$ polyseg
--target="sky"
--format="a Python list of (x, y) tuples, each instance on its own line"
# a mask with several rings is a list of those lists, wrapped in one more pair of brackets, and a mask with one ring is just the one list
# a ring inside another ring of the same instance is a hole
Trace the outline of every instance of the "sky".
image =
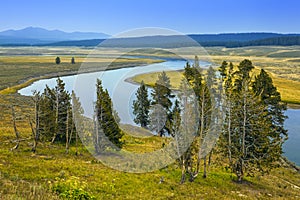
[(300, 0), (172, 0), (68, 0), (1, 0), (0, 13), (0, 31), (11, 29), (21, 29), (29, 26), (46, 28), (51, 30), (56, 29), (62, 30), (67, 32), (78, 31), (101, 32), (113, 35), (133, 29), (147, 27), (157, 27), (171, 29), (185, 34), (200, 33), (259, 32), (300, 33)]

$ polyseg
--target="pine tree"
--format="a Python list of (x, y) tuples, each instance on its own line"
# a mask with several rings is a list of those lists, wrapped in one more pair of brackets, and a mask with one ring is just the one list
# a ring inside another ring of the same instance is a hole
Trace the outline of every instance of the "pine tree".
[(222, 78), (223, 79), (226, 77), (227, 73), (227, 69), (228, 63), (225, 61), (223, 61), (221, 66), (219, 67), (219, 71)]
[(75, 58), (73, 56), (71, 59), (71, 64), (75, 64)]
[(224, 115), (224, 122), (223, 133), (221, 136), (221, 140), (219, 140), (221, 145), (225, 150), (226, 152), (225, 154), (228, 158), (229, 162), (229, 166), (232, 166), (232, 160), (231, 153), (232, 149), (231, 145), (233, 126), (232, 127), (233, 121), (233, 101), (234, 103), (233, 94), (234, 88), (232, 73), (233, 75), (233, 64), (231, 63), (228, 65), (227, 62), (225, 67), (224, 61), (219, 70), (221, 74), (221, 79), (223, 86), (221, 94), (223, 97), (222, 96), (223, 102), (222, 100), (221, 106), (223, 107)]
[(55, 62), (56, 64), (60, 64), (61, 62), (60, 57), (56, 57)]
[(96, 83), (97, 93), (97, 98), (95, 107), (96, 121), (96, 134), (101, 134), (94, 137), (98, 139), (95, 142), (96, 151), (98, 154), (97, 149), (98, 149), (102, 151), (109, 147), (116, 149), (113, 145), (112, 147), (109, 142), (110, 142), (117, 147), (121, 148), (122, 144), (123, 143), (119, 140), (122, 138), (123, 134), (120, 129), (113, 115), (113, 113), (112, 102), (107, 90), (103, 89), (101, 80), (97, 79), (97, 85)]
[[(156, 123), (164, 123), (163, 127), (159, 129), (158, 135), (162, 136), (166, 134), (170, 134), (170, 130), (166, 124), (170, 124), (171, 123), (167, 121), (171, 119), (170, 113), (171, 113), (172, 102), (171, 99), (175, 97), (174, 96), (170, 88), (171, 87), (169, 78), (164, 71), (160, 74), (159, 73), (158, 79), (155, 84), (153, 88), (153, 92), (151, 94), (153, 98), (152, 105), (151, 113), (152, 119), (150, 116), (150, 121), (152, 121), (152, 126), (157, 127), (154, 129), (158, 130), (157, 128), (161, 125)], [(165, 122), (162, 122), (165, 120), (159, 118), (163, 117), (162, 112), (166, 113), (167, 118)], [(153, 105), (159, 105), (162, 107), (155, 106)]]
[(56, 80), (57, 84), (54, 89), (55, 99), (55, 105), (54, 103), (55, 111), (55, 124), (56, 126), (54, 135), (52, 139), (52, 144), (54, 141), (65, 142), (66, 140), (66, 131), (70, 131), (68, 130), (67, 129), (67, 125), (68, 121), (67, 118), (69, 110), (71, 107), (71, 98), (70, 94), (66, 91), (65, 87), (65, 83), (59, 78)]
[(174, 104), (174, 108), (172, 109), (171, 116), (172, 121), (169, 121), (172, 123), (168, 126), (170, 126), (171, 134), (172, 137), (175, 137), (176, 133), (177, 135), (180, 129), (181, 123), (181, 110), (180, 105), (178, 99), (176, 99)]
[(133, 103), (133, 113), (135, 116), (134, 122), (141, 125), (141, 127), (146, 128), (149, 124), (149, 117), (150, 101), (148, 98), (148, 94), (147, 89), (143, 81), (142, 81), (141, 85), (138, 89), (136, 94), (137, 100), (134, 100)]
[(284, 112), (287, 108), (286, 104), (281, 102), (281, 98), (280, 94), (277, 89), (273, 84), (272, 78), (264, 71), (266, 70), (261, 69), (260, 74), (256, 76), (254, 81), (252, 85), (255, 95), (260, 97), (261, 102), (265, 106), (265, 110), (266, 114), (265, 117), (269, 122), (271, 124), (271, 128), (269, 130), (268, 137), (273, 138), (268, 145), (269, 153), (273, 155), (266, 157), (264, 162), (268, 162), (269, 168), (271, 167), (271, 164), (280, 159), (282, 153), (282, 145), (285, 140), (287, 140), (288, 134), (287, 136), (287, 131), (284, 127), (284, 122), (287, 117), (284, 114)]
[[(79, 125), (84, 123), (84, 118), (83, 113), (84, 115), (84, 110), (81, 105), (81, 103), (79, 97), (78, 98), (73, 90), (72, 92), (72, 103), (73, 119), (73, 123), (72, 121), (75, 131), (75, 141), (76, 151), (76, 155), (78, 155), (78, 135), (79, 133), (83, 134), (84, 132), (84, 128)], [(78, 124), (77, 125), (77, 126), (74, 125)], [(77, 129), (78, 127), (78, 131)]]
[(56, 98), (55, 96), (55, 92), (52, 88), (51, 90), (46, 84), (46, 87), (41, 95), (40, 104), (39, 106), (40, 110), (39, 118), (41, 139), (45, 141), (51, 141), (52, 137), (53, 137), (53, 133), (55, 133), (56, 124), (55, 123), (55, 102)]

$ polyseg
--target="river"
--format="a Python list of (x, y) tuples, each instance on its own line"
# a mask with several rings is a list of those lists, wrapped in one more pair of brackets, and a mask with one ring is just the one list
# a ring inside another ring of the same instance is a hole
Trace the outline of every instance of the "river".
[[(93, 112), (93, 103), (95, 100), (95, 85), (97, 77), (102, 79), (103, 87), (107, 89), (112, 98), (114, 109), (117, 111), (122, 123), (127, 124), (133, 124), (132, 105), (138, 86), (127, 81), (126, 80), (138, 74), (161, 71), (178, 70), (183, 69), (186, 61), (182, 60), (172, 60), (161, 63), (150, 64), (146, 66), (141, 66), (117, 69), (113, 70), (108, 70), (104, 72), (96, 72), (77, 75), (65, 76), (61, 78), (66, 83), (66, 90), (70, 92), (75, 89), (76, 95), (79, 96), (86, 116), (92, 116)], [(285, 153), (284, 154), (290, 161), (294, 162), (300, 167), (300, 123), (300, 110), (294, 109), (288, 109), (286, 112), (288, 118), (285, 123), (285, 127), (289, 133), (289, 138), (286, 142), (283, 147)], [(50, 87), (54, 87), (56, 84), (56, 78), (52, 78), (48, 79), (39, 80), (24, 88), (18, 91), (20, 94), (30, 96), (34, 90), (41, 91), (44, 89), (46, 84)], [(200, 62), (201, 66), (207, 66), (211, 63), (204, 62)]]

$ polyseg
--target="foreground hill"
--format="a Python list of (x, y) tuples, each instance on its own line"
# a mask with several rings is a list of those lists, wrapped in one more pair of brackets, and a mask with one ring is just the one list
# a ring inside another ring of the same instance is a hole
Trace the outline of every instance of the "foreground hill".
[[(139, 174), (126, 173), (109, 168), (98, 161), (81, 145), (77, 148), (73, 145), (70, 150), (69, 154), (65, 154), (65, 146), (56, 144), (52, 145), (48, 143), (40, 143), (36, 155), (30, 152), (31, 146), (30, 133), (30, 128), (24, 123), (18, 122), (21, 137), (25, 139), (17, 150), (11, 151), (14, 139), (14, 133), (9, 123), (5, 124), (0, 127), (0, 173), (0, 199), (62, 199), (71, 194), (83, 195), (87, 199), (207, 199), (269, 199), (273, 198), (280, 199), (295, 199), (299, 198), (300, 186), (299, 184), (300, 176), (299, 172), (285, 165), (273, 171), (267, 175), (256, 177), (247, 177), (243, 184), (239, 184), (234, 181), (234, 177), (226, 167), (226, 161), (216, 155), (209, 169), (209, 173), (207, 178), (198, 177), (193, 183), (187, 182), (179, 185), (181, 172), (176, 163), (162, 169), (147, 173)], [(126, 134), (123, 139), (125, 143), (124, 149), (138, 153), (143, 153), (147, 151), (152, 151), (161, 148), (166, 139), (155, 136), (149, 137), (138, 137)], [(27, 101), (25, 97), (19, 96), (14, 96), (14, 102), (20, 104)], [(2, 96), (0, 100), (2, 104), (11, 99), (7, 99)], [(125, 130), (132, 130), (128, 125), (122, 128)]]

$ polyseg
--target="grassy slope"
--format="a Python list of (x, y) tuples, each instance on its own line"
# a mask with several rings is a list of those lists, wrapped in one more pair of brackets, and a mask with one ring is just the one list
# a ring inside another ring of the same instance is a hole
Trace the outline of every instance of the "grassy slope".
[[(5, 128), (0, 127), (0, 139), (1, 143), (0, 152), (0, 199), (18, 199), (22, 197), (26, 199), (56, 199), (57, 195), (52, 192), (50, 188), (59, 180), (60, 183), (67, 181), (74, 183), (77, 182), (83, 190), (87, 191), (98, 199), (207, 199), (242, 199), (246, 197), (253, 199), (259, 198), (264, 199), (274, 198), (281, 199), (291, 199), (296, 198), (300, 191), (300, 174), (290, 169), (282, 168), (273, 171), (272, 174), (259, 177), (246, 177), (247, 183), (243, 184), (238, 184), (232, 181), (232, 176), (219, 161), (214, 160), (209, 173), (208, 178), (204, 179), (199, 176), (194, 183), (179, 184), (180, 175), (180, 171), (175, 164), (163, 169), (148, 173), (142, 174), (133, 174), (117, 171), (103, 165), (97, 161), (82, 147), (79, 148), (80, 155), (75, 155), (75, 147), (71, 148), (70, 154), (66, 155), (64, 150), (64, 146), (56, 145), (50, 145), (46, 143), (39, 145), (37, 154), (30, 153), (30, 144), (27, 142), (23, 142), (18, 150), (14, 151), (9, 150), (13, 145), (10, 141), (13, 137), (13, 132), (11, 128)], [(150, 149), (159, 149), (163, 143), (159, 137), (143, 138), (136, 138), (126, 135), (125, 138), (126, 143), (124, 148), (131, 151), (140, 152), (144, 152), (145, 147), (151, 147)], [(22, 137), (28, 137), (29, 129), (21, 129)], [(164, 182), (159, 184), (161, 177), (164, 177)]]
[[(18, 150), (9, 151), (16, 144), (13, 142), (15, 138), (10, 119), (10, 107), (1, 106), (0, 137), (0, 199), (58, 199), (58, 196), (52, 192), (51, 187), (58, 183), (62, 184), (67, 182), (74, 185), (77, 183), (80, 188), (99, 199), (212, 199), (242, 199), (246, 197), (249, 199), (268, 199), (272, 198), (283, 199), (296, 199), (300, 191), (300, 174), (292, 169), (282, 167), (271, 172), (271, 174), (259, 177), (246, 177), (247, 183), (240, 185), (231, 180), (234, 176), (226, 169), (224, 161), (216, 155), (210, 168), (208, 178), (204, 179), (199, 176), (194, 183), (187, 182), (183, 185), (179, 185), (180, 171), (175, 163), (166, 168), (152, 172), (143, 174), (133, 174), (117, 171), (103, 165), (90, 155), (84, 147), (80, 146), (79, 149), (80, 155), (75, 155), (75, 146), (71, 147), (70, 154), (65, 154), (65, 150), (63, 145), (51, 145), (48, 143), (39, 143), (37, 155), (30, 152), (32, 140), (26, 140), (22, 142)], [(123, 139), (125, 143), (124, 149), (132, 152), (141, 153), (153, 151), (161, 148), (162, 144), (167, 142), (167, 139), (162, 139), (158, 137), (142, 137), (131, 127), (127, 125), (121, 127), (125, 132), (130, 133), (125, 135)], [(5, 96), (0, 97), (0, 105), (8, 105), (12, 104), (17, 105), (16, 108), (18, 118), (17, 125), (19, 131), (23, 139), (30, 138), (30, 129), (26, 117), (27, 113), (32, 113), (32, 104), (29, 98), (19, 95)], [(161, 177), (164, 177), (164, 182), (159, 184)], [(148, 136), (147, 131), (144, 136)]]

